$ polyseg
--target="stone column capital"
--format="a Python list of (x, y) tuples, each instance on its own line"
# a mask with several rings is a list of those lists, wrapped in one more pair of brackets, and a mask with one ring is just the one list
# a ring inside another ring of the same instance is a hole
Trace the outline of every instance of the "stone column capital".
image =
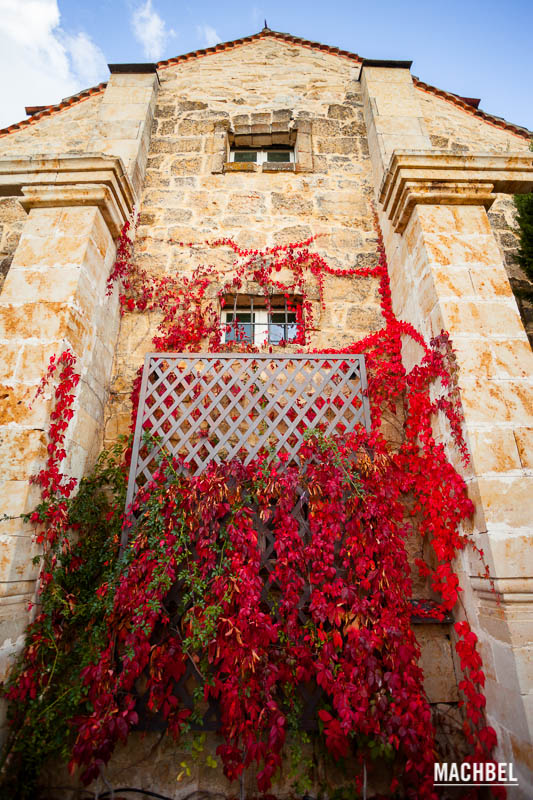
[(402, 234), (416, 204), (447, 205), (482, 205), (489, 209), (498, 193), (527, 193), (533, 191), (533, 153), (511, 153), (493, 154), (477, 153), (456, 155), (446, 151), (408, 151), (396, 150), (392, 155), (380, 187), (379, 199), (396, 232)]
[(130, 217), (135, 199), (133, 188), (120, 158), (95, 154), (82, 156), (61, 155), (18, 157), (0, 159), (0, 196), (20, 196), (21, 205), (28, 211), (34, 208), (57, 208), (77, 206), (95, 206), (99, 208), (113, 238), (118, 236), (125, 221)]

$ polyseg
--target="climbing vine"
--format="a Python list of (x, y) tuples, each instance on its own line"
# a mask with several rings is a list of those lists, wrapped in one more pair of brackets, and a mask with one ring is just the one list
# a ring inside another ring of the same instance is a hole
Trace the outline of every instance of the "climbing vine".
[[(376, 756), (390, 766), (390, 795), (433, 798), (434, 733), (418, 660), (419, 648), (411, 628), (412, 584), (405, 543), (409, 536), (422, 535), (431, 556), (415, 563), (441, 601), (427, 613), (441, 620), (461, 602), (453, 560), (470, 542), (461, 526), (474, 511), (464, 483), (433, 434), (436, 416), (444, 418), (464, 463), (467, 459), (451, 343), (445, 331), (428, 342), (393, 313), (384, 246), (379, 235), (377, 263), (371, 268), (333, 269), (314, 249), (314, 240), (258, 250), (243, 249), (227, 238), (201, 245), (169, 242), (194, 253), (223, 248), (232, 253), (231, 278), (226, 280), (213, 265), (200, 265), (188, 275), (153, 276), (135, 265), (129, 226), (124, 227), (108, 289), (118, 282), (123, 313), (157, 312), (159, 321), (153, 344), (158, 351), (221, 352), (236, 345), (225, 341), (218, 310), (249, 281), (257, 283), (269, 309), (273, 293), (284, 294), (290, 304), (297, 295), (297, 346), (309, 349), (317, 308), (308, 295), (312, 281), (323, 304), (325, 277), (369, 277), (378, 280), (384, 328), (336, 352), (366, 354), (373, 429), (326, 437), (320, 427), (308, 430), (301, 447), (299, 466), (266, 450), (247, 466), (237, 460), (210, 467), (193, 478), (163, 449), (156, 471), (124, 514), (126, 476), (131, 452), (126, 443), (101, 456), (92, 475), (79, 485), (63, 475), (64, 444), (79, 379), (74, 357), (68, 350), (52, 361), (40, 391), (57, 376), (46, 465), (36, 477), (43, 501), (30, 517), (43, 550), (37, 614), (27, 633), (26, 645), (5, 686), (11, 733), (4, 757), (4, 792), (31, 797), (45, 759), (60, 756), (88, 784), (100, 775), (119, 741), (125, 742), (139, 720), (139, 686), (149, 712), (161, 716), (170, 735), (183, 739), (199, 724), (210, 703), (219, 707), (221, 743), (217, 751), (228, 779), (238, 779), (249, 765), (257, 764), (259, 792), (267, 792), (281, 767), (287, 737), (300, 731), (306, 686), (320, 687), (316, 726), (327, 751), (337, 763), (356, 764), (347, 792), (361, 791), (367, 766)], [(464, 727), (474, 761), (490, 760), (496, 736), (484, 719), (483, 673), (475, 636), (466, 621), (456, 623), (456, 649), (463, 669)], [(194, 708), (184, 705), (173, 689), (188, 670), (197, 680)], [(265, 525), (275, 537), (274, 568), (265, 576), (261, 561)], [(414, 339), (423, 354), (419, 364), (407, 372), (402, 363), (402, 342)], [(132, 391), (132, 430), (136, 420), (140, 374)], [(395, 420), (400, 435), (393, 442), (387, 434), (389, 420)], [(127, 529), (130, 543), (121, 554), (118, 540)]]

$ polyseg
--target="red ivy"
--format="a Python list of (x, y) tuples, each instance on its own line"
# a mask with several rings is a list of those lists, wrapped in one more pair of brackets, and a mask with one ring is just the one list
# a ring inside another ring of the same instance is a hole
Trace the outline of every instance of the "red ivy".
[[(234, 257), (232, 279), (210, 294), (209, 287), (220, 280), (215, 266), (200, 266), (189, 275), (153, 276), (136, 266), (127, 224), (122, 235), (107, 290), (119, 280), (121, 312), (156, 312), (161, 316), (153, 346), (159, 351), (221, 351), (234, 345), (223, 343), (218, 306), (250, 280), (259, 284), (268, 304), (273, 292), (299, 298), (299, 343), (308, 347), (315, 320), (307, 284), (314, 279), (323, 303), (325, 276), (377, 278), (385, 327), (348, 347), (326, 352), (365, 353), (373, 427), (368, 437), (362, 430), (327, 444), (316, 439), (304, 443), (300, 454), (307, 470), (261, 458), (246, 468), (237, 463), (207, 469), (201, 477), (183, 480), (170, 493), (165, 465), (136, 499), (137, 510), (158, 499), (162, 526), (156, 542), (139, 525), (128, 568), (120, 575), (109, 620), (109, 639), (98, 660), (83, 671), (93, 713), (72, 721), (77, 733), (71, 763), (84, 765), (86, 781), (92, 780), (136, 722), (135, 681), (148, 670), (149, 708), (163, 713), (171, 733), (178, 736), (190, 715), (171, 690), (184, 673), (190, 655), (182, 644), (196, 623), (209, 625), (204, 609), (215, 606), (221, 610), (206, 650), (214, 678), (205, 688), (205, 696), (219, 699), (224, 743), (218, 748), (228, 777), (235, 778), (252, 762), (260, 763), (259, 790), (266, 791), (279, 764), (287, 728), (287, 709), (281, 700), (280, 687), (295, 687), (314, 679), (326, 697), (318, 714), (327, 748), (336, 759), (348, 756), (357, 740), (361, 759), (367, 742), (377, 740), (402, 756), (404, 789), (410, 797), (432, 797), (433, 731), (418, 662), (419, 649), (410, 626), (411, 584), (404, 539), (416, 529), (430, 542), (436, 567), (418, 560), (418, 568), (441, 598), (440, 617), (455, 608), (461, 591), (452, 560), (470, 542), (461, 531), (461, 523), (474, 512), (463, 481), (434, 437), (433, 426), (437, 413), (447, 418), (453, 440), (466, 463), (468, 455), (463, 437), (453, 349), (445, 331), (427, 343), (412, 326), (397, 319), (393, 311), (385, 250), (378, 230), (378, 261), (372, 268), (333, 269), (312, 248), (314, 240), (258, 250), (240, 248), (228, 238), (205, 244), (211, 248), (229, 248)], [(35, 477), (47, 502), (31, 518), (45, 525), (37, 540), (55, 542), (68, 526), (66, 501), (76, 484), (61, 475), (65, 431), (72, 416), (75, 385), (74, 358), (68, 350), (51, 363), (43, 385), (60, 369), (50, 429), (47, 466)], [(173, 628), (163, 600), (177, 578), (180, 561), (176, 519), (184, 520), (197, 555), (194, 568), (204, 577), (211, 574), (218, 536), (227, 536), (228, 560), (225, 570), (210, 582), (204, 603), (193, 610), (183, 631)], [(466, 622), (456, 623), (457, 649), (464, 675), (459, 687), (464, 695), (465, 733), (476, 760), (489, 760), (496, 743), (495, 732), (484, 724), (484, 676), (476, 638)], [(256, 514), (274, 527), (277, 557), (271, 579), (281, 592), (276, 614), (269, 613), (263, 603)], [(420, 364), (407, 373), (402, 362), (402, 340), (407, 336), (424, 351)], [(303, 542), (294, 516), (304, 487), (308, 499), (310, 539)], [(24, 673), (9, 698), (21, 702), (38, 690), (40, 678)], [(382, 422), (392, 416), (402, 420), (401, 439), (392, 449), (383, 434)], [(306, 589), (308, 624), (302, 624), (299, 613)], [(139, 378), (133, 388), (133, 425), (138, 404)], [(440, 380), (441, 396), (432, 400), (429, 389)], [(169, 242), (196, 251), (201, 245)], [(350, 488), (347, 473), (357, 482), (357, 492)], [(154, 630), (165, 631), (154, 646)], [(107, 595), (107, 585), (98, 588), (99, 597)], [(235, 486), (247, 487), (248, 499)]]

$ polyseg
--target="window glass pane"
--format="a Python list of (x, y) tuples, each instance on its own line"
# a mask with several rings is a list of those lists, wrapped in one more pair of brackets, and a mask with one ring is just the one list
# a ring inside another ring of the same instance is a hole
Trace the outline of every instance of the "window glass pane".
[(277, 150), (273, 151), (267, 151), (267, 162), (290, 162), (290, 155), (289, 151), (280, 151)]
[(252, 342), (253, 338), (253, 326), (251, 313), (241, 312), (237, 312), (235, 316), (235, 322), (238, 324), (234, 324), (234, 317), (233, 313), (226, 313), (226, 323), (232, 326), (226, 330), (225, 338), (225, 342), (240, 341)]
[(234, 161), (238, 163), (249, 162), (257, 162), (257, 151), (234, 151)]
[(296, 313), (290, 312), (285, 315), (285, 313), (273, 313), (270, 315), (269, 332), (269, 342), (272, 344), (277, 344), (281, 341), (290, 341), (295, 339), (297, 335)]

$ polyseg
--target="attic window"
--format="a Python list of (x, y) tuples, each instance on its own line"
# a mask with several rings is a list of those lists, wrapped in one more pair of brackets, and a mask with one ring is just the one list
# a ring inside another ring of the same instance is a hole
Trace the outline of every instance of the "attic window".
[(245, 147), (239, 147), (235, 146), (231, 147), (229, 157), (230, 163), (253, 163), (259, 165), (267, 163), (294, 163), (294, 147), (285, 145), (274, 145), (265, 148)]
[(278, 345), (283, 342), (289, 343), (295, 341), (298, 336), (298, 307), (301, 301), (295, 297), (289, 301), (282, 295), (275, 295), (270, 298), (270, 309), (268, 308), (264, 297), (258, 297), (237, 295), (226, 299), (226, 307), (222, 310), (221, 321), (224, 332), (224, 342), (245, 342), (260, 347), (267, 344)]

